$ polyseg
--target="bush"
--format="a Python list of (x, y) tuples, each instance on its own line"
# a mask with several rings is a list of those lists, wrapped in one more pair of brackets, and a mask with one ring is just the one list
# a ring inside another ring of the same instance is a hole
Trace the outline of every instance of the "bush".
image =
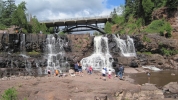
[(4, 91), (3, 95), (2, 93), (2, 98), (0, 100), (17, 100), (17, 92), (15, 88), (13, 87), (11, 88), (10, 88)]
[(166, 56), (170, 56), (173, 55), (178, 54), (178, 50), (172, 50), (162, 47), (161, 50), (161, 54)]
[[(161, 36), (165, 36), (166, 35), (166, 38), (167, 37), (171, 37), (171, 34), (172, 28), (170, 24), (171, 23), (169, 23), (162, 19), (163, 20), (157, 20), (151, 21), (153, 22), (149, 25), (148, 26), (147, 28), (143, 30), (144, 32), (151, 33), (160, 33)], [(165, 30), (166, 32), (166, 33), (165, 35), (164, 32)]]

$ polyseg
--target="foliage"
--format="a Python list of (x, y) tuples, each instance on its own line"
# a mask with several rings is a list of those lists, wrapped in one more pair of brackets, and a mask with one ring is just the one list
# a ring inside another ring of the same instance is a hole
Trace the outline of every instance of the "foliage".
[(49, 33), (52, 33), (50, 34), (54, 33), (54, 27), (51, 27), (48, 29)]
[(151, 42), (150, 38), (146, 37), (146, 35), (143, 36), (143, 41), (146, 42)]
[(172, 50), (162, 47), (161, 50), (161, 54), (166, 56), (170, 56), (173, 55), (178, 54), (178, 50)]
[(178, 4), (178, 0), (166, 0), (166, 6), (172, 8), (176, 8)]
[(134, 16), (132, 15), (130, 16), (129, 17), (129, 18), (127, 22), (124, 22), (124, 17), (122, 16), (119, 17), (121, 18), (118, 24), (119, 27), (120, 25), (120, 29), (119, 33), (124, 34), (132, 34), (140, 32), (140, 29), (143, 23), (144, 23), (143, 19), (139, 18), (139, 19), (134, 18)]
[(42, 33), (49, 34), (45, 31), (47, 31), (47, 28), (45, 24), (43, 22), (40, 26), (40, 30)]
[(116, 12), (116, 11), (115, 7), (113, 12), (111, 12), (112, 20), (113, 25), (114, 24), (117, 24), (119, 22), (119, 18)]
[(95, 36), (100, 35), (100, 33), (96, 31), (94, 31), (93, 35)]
[(142, 3), (143, 8), (144, 12), (145, 22), (148, 23), (151, 21), (151, 15), (154, 7), (154, 3), (150, 0), (143, 0)]
[(11, 88), (10, 88), (4, 91), (3, 95), (2, 93), (2, 98), (0, 100), (18, 100), (17, 97), (17, 90), (13, 87)]
[(13, 24), (11, 23), (12, 21), (12, 15), (14, 11), (15, 11), (17, 7), (16, 8), (15, 2), (11, 2), (11, 0), (6, 0), (8, 1), (3, 1), (3, 7), (1, 4), (1, 10), (2, 8), (0, 18), (0, 23), (7, 27), (9, 27)]
[[(151, 33), (160, 33), (160, 35), (164, 35), (164, 37), (166, 34), (166, 38), (167, 37), (171, 37), (171, 34), (172, 28), (170, 24), (171, 23), (169, 23), (164, 20), (155, 20), (149, 25), (148, 26), (144, 31), (144, 32)], [(165, 35), (164, 32), (165, 30), (166, 32), (166, 33)]]
[(65, 33), (61, 31), (59, 34), (60, 35), (65, 35)]
[(113, 33), (112, 32), (111, 27), (112, 27), (111, 23), (107, 21), (105, 25), (104, 31), (109, 34)]
[(26, 9), (25, 4), (26, 4), (24, 1), (20, 3), (15, 11), (13, 12), (12, 17), (12, 25), (15, 25), (19, 27), (20, 28), (26, 28), (28, 23), (27, 24), (27, 20), (25, 12)]

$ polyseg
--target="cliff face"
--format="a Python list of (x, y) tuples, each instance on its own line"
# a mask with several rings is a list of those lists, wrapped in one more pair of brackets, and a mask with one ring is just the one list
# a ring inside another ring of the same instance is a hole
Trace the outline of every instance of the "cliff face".
[[(0, 34), (0, 74), (1, 72), (1, 68), (5, 68), (22, 69), (23, 72), (28, 74), (27, 70), (23, 69), (27, 67), (27, 60), (30, 64), (32, 68), (32, 70), (31, 68), (32, 73), (37, 73), (37, 68), (40, 67), (44, 70), (46, 67), (48, 62), (47, 61), (48, 58), (46, 56), (47, 52), (45, 50), (47, 46), (47, 35), (43, 34), (26, 34), (24, 37), (24, 34)], [(131, 36), (132, 37), (134, 41), (135, 47), (137, 53), (137, 57), (125, 57), (121, 55), (121, 51), (118, 47), (116, 42), (114, 39), (112, 34), (109, 34), (104, 36), (108, 38), (108, 43), (109, 51), (115, 63), (121, 63), (125, 66), (135, 67), (139, 67), (145, 65), (155, 65), (156, 67), (163, 68), (172, 68), (177, 69), (178, 63), (178, 55), (174, 55), (169, 57), (167, 56), (162, 56), (161, 53), (161, 49), (164, 48), (176, 51), (178, 48), (178, 43), (177, 39), (166, 38), (158, 35), (159, 34), (139, 34)], [(77, 61), (80, 61), (82, 58), (90, 56), (94, 51), (94, 36), (90, 36), (89, 34), (67, 34), (69, 35), (60, 36), (60, 40), (64, 41), (63, 47), (65, 54), (65, 59), (70, 65), (70, 67), (73, 67), (73, 63)], [(23, 56), (23, 50), (25, 50), (28, 57)], [(56, 41), (59, 37), (55, 33), (54, 38)], [(127, 36), (119, 36), (122, 37), (120, 38), (125, 40)], [(145, 54), (141, 52), (150, 52), (150, 54)], [(145, 37), (147, 37), (146, 41)], [(25, 43), (25, 45), (21, 44)], [(101, 46), (105, 46), (107, 45), (103, 45)], [(114, 68), (114, 63), (113, 66)]]

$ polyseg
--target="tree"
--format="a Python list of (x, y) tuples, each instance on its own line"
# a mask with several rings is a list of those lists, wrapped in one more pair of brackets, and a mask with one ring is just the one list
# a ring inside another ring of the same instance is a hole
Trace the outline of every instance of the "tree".
[(27, 26), (27, 20), (25, 12), (26, 11), (26, 7), (25, 4), (26, 4), (24, 1), (20, 3), (17, 8), (14, 12), (12, 16), (12, 20), (13, 18), (12, 23), (12, 24), (18, 26), (20, 28), (26, 28)]
[(35, 16), (31, 19), (32, 32), (33, 33), (39, 33), (40, 31), (40, 24)]
[(8, 1), (4, 1), (3, 4), (2, 11), (0, 19), (1, 24), (2, 24), (9, 27), (10, 26), (11, 26), (12, 19), (12, 15), (13, 13), (16, 9), (17, 8), (15, 4), (12, 0), (6, 0)]
[(107, 21), (105, 25), (104, 31), (109, 34), (113, 33), (112, 32), (111, 27), (111, 23), (110, 23)]
[(43, 22), (40, 26), (40, 31), (41, 29), (42, 33), (46, 33), (47, 28), (45, 24)]
[(154, 3), (150, 0), (143, 0), (142, 3), (143, 8), (144, 12), (144, 14), (145, 24), (149, 24), (151, 21), (151, 15), (154, 7)]
[(119, 18), (117, 14), (115, 7), (114, 10), (111, 14), (112, 18), (112, 23), (114, 24), (118, 24), (119, 20)]
[(166, 5), (168, 7), (173, 8), (177, 8), (178, 2), (178, 0), (167, 0)]

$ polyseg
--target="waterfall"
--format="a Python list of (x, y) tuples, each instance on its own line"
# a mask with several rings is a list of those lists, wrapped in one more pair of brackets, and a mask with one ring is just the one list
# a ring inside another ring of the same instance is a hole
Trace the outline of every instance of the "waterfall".
[(21, 54), (23, 55), (24, 53), (24, 56), (26, 52), (25, 43), (26, 39), (25, 41), (25, 34), (21, 34), (20, 37), (21, 35), (20, 40), (21, 40), (20, 45)]
[(129, 38), (131, 37), (127, 35), (127, 39), (126, 40), (120, 39), (120, 36), (116, 34), (117, 35), (113, 35), (115, 42), (116, 40), (117, 46), (120, 50), (121, 52), (121, 56), (130, 57), (135, 57), (136, 55), (134, 43), (132, 38)]
[(94, 70), (100, 70), (104, 67), (106, 67), (108, 69), (112, 69), (112, 64), (113, 60), (111, 55), (110, 54), (108, 44), (108, 38), (106, 37), (100, 36), (96, 36), (94, 39), (94, 53), (90, 56), (82, 59), (81, 62), (82, 65), (84, 69), (88, 67), (88, 66), (92, 66)]
[(52, 71), (50, 72), (54, 73), (54, 69), (55, 71), (56, 69), (60, 71), (67, 71), (69, 68), (70, 67), (68, 62), (66, 60), (68, 59), (65, 59), (65, 54), (63, 46), (66, 45), (66, 42), (59, 37), (59, 35), (56, 39), (54, 36), (55, 35), (49, 34), (51, 35), (47, 35), (46, 42), (46, 50), (47, 56), (46, 54), (47, 60), (47, 64), (46, 71), (45, 71), (46, 73), (48, 69)]

